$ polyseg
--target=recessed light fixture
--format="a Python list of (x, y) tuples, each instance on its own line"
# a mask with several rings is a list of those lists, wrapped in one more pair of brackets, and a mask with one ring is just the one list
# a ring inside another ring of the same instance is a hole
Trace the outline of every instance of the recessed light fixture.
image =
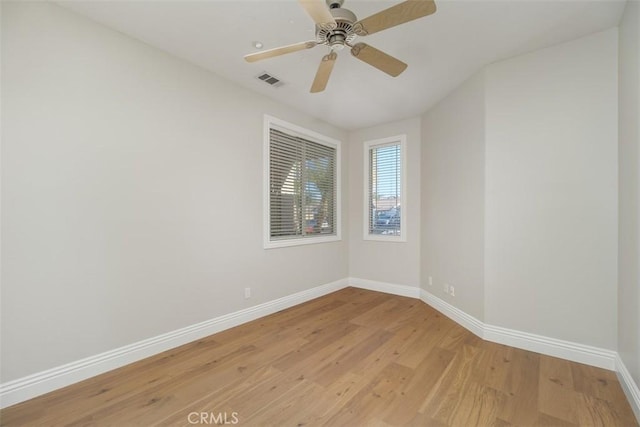
[(259, 41), (255, 41), (254, 40), (253, 45), (256, 49), (262, 49), (263, 47), (263, 43)]

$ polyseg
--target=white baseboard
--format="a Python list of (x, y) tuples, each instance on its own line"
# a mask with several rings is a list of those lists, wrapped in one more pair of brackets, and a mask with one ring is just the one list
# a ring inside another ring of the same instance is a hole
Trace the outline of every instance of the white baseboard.
[(420, 294), (420, 287), (414, 286), (402, 285), (357, 278), (348, 278), (348, 282), (351, 286), (364, 289), (408, 297), (415, 298), (419, 298)]
[(485, 340), (543, 354), (610, 370), (615, 370), (615, 358), (617, 353), (614, 351), (538, 335), (486, 324), (421, 288), (421, 299), (426, 303)]
[(346, 278), (337, 281), (222, 316), (122, 347), (12, 381), (0, 385), (0, 408), (4, 408), (126, 365), (216, 333), (225, 330), (327, 294), (346, 287), (349, 282)]
[(615, 351), (557, 339), (486, 324), (485, 323), (484, 334), (484, 339), (490, 341), (551, 356), (610, 370), (615, 370), (615, 358), (617, 353)]
[(627, 398), (638, 421), (640, 424), (640, 389), (632, 377), (618, 353), (616, 356), (616, 367), (617, 375)]
[(349, 278), (349, 284), (356, 287), (414, 298), (418, 298), (476, 335), (486, 340), (506, 345), (572, 361), (611, 370), (616, 370), (616, 351), (609, 350), (576, 343), (486, 324), (474, 317), (421, 288), (355, 278)]
[(420, 299), (427, 304), (478, 336), (484, 338), (484, 325), (481, 321), (441, 299), (423, 289), (420, 289)]

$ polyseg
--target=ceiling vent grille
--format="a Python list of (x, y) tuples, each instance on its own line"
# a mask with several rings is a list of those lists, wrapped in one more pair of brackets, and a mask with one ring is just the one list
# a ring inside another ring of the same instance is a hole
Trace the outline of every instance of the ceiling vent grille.
[(284, 83), (278, 78), (266, 72), (261, 72), (257, 77), (258, 80), (260, 80), (273, 87), (278, 87), (283, 85)]

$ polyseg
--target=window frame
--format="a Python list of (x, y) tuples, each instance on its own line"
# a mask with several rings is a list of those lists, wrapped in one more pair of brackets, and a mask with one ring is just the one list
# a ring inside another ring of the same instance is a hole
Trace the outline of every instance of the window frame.
[[(342, 214), (341, 205), (341, 141), (302, 127), (266, 114), (264, 116), (263, 153), (263, 249), (269, 249), (322, 243), (342, 241), (341, 221)], [(303, 237), (280, 238), (275, 240), (271, 239), (270, 178), (270, 148), (271, 144), (270, 131), (272, 127), (300, 137), (316, 143), (334, 148), (336, 153), (335, 162), (335, 206), (334, 227), (335, 233), (330, 235), (318, 235)]]
[[(406, 242), (407, 230), (407, 162), (406, 143), (407, 137), (405, 133), (398, 135), (364, 142), (363, 159), (364, 178), (363, 183), (364, 192), (363, 240), (389, 242)], [(371, 168), (370, 161), (370, 153), (373, 148), (394, 145), (400, 145), (400, 158), (401, 171), (400, 175), (401, 183), (400, 189), (401, 193), (400, 236), (393, 235), (371, 234), (369, 231), (369, 207), (371, 202), (369, 192), (370, 178), (371, 180), (370, 172)]]

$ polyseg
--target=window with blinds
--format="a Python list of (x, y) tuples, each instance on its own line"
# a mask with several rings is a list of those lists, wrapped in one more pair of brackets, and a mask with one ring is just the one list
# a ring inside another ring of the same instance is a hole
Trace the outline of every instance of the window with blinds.
[(405, 146), (406, 137), (403, 135), (381, 140), (365, 142), (365, 228), (364, 239), (377, 240), (404, 241), (406, 224), (405, 217), (406, 206), (405, 175)]
[(268, 125), (267, 157), (268, 185), (267, 193), (268, 219), (267, 224), (268, 232), (265, 241), (265, 247), (275, 247), (335, 240), (339, 239), (338, 214), (338, 142), (289, 124), (270, 118)]

